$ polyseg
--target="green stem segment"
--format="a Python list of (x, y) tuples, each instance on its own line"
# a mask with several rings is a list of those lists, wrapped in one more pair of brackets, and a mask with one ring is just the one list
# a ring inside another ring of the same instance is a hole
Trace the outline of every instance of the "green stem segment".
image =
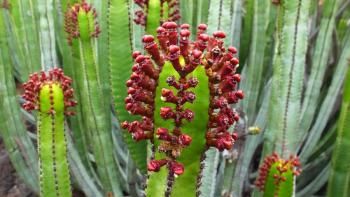
[(273, 154), (265, 158), (265, 159), (259, 170), (259, 176), (255, 183), (259, 190), (264, 191), (264, 197), (290, 197), (294, 196), (295, 188), (295, 177), (299, 175), (301, 171), (300, 168), (300, 163), (298, 157), (292, 156), (291, 155), (289, 159), (285, 160), (281, 158), (275, 152)]
[(88, 140), (92, 142), (91, 146), (97, 168), (98, 173), (105, 195), (112, 193), (116, 196), (122, 196), (118, 176), (117, 161), (113, 154), (113, 143), (109, 103), (105, 103), (107, 99), (102, 98), (104, 94), (99, 73), (100, 69), (96, 59), (97, 53), (95, 50), (96, 38), (100, 32), (99, 26), (96, 22), (97, 13), (95, 9), (90, 5), (83, 1), (82, 3), (76, 4), (69, 9), (66, 14), (66, 31), (68, 34), (68, 40), (72, 47), (72, 52), (76, 60), (77, 65), (72, 65), (76, 74), (77, 87), (80, 89), (83, 122), (87, 125), (86, 135)]
[(71, 197), (70, 177), (67, 156), (67, 147), (65, 138), (64, 123), (64, 96), (63, 91), (60, 85), (56, 83), (48, 83), (43, 86), (39, 94), (40, 105), (40, 109), (38, 121), (38, 144), (40, 176), (40, 190), (41, 196), (48, 197)]

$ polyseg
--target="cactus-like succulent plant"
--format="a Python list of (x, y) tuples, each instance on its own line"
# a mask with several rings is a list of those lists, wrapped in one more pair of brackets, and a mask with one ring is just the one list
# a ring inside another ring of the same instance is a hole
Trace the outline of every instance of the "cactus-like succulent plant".
[[(190, 33), (188, 23), (180, 26), (180, 32), (177, 31), (178, 25), (174, 22), (166, 22), (156, 30), (159, 46), (152, 35), (146, 35), (141, 39), (148, 54), (144, 55), (137, 51), (132, 54), (136, 64), (132, 67), (133, 72), (126, 84), (128, 88), (128, 95), (125, 100), (126, 108), (131, 114), (141, 116), (143, 120), (122, 123), (122, 127), (128, 130), (136, 141), (143, 140), (149, 140), (154, 145), (147, 170), (155, 172), (161, 171), (164, 165), (167, 169), (167, 187), (164, 191), (166, 196), (170, 196), (174, 182), (174, 176), (183, 174), (195, 184), (197, 175), (200, 175), (203, 166), (200, 162), (201, 154), (210, 147), (215, 147), (221, 151), (231, 149), (238, 135), (229, 133), (230, 128), (239, 118), (238, 114), (230, 107), (244, 97), (242, 90), (237, 90), (237, 86), (240, 81), (240, 75), (235, 73), (239, 63), (238, 59), (234, 57), (237, 52), (234, 47), (225, 48), (224, 43), (225, 33), (221, 31), (215, 31), (212, 37), (205, 33), (207, 26), (203, 24), (198, 25), (197, 39), (193, 42), (189, 41)], [(196, 185), (179, 188), (175, 182), (175, 187), (182, 189), (197, 190)], [(150, 183), (164, 177), (153, 178), (151, 174)], [(147, 191), (150, 196), (155, 195), (151, 188)], [(192, 168), (191, 172), (185, 172), (185, 167)], [(197, 187), (201, 181), (199, 177)]]
[(64, 76), (63, 71), (56, 67), (47, 74), (44, 72), (31, 74), (29, 81), (23, 84), (23, 86), (25, 91), (22, 97), (27, 101), (23, 105), (24, 109), (29, 111), (34, 110), (38, 111), (37, 133), (39, 157), (40, 183), (40, 192), (41, 196), (50, 197), (67, 197), (71, 196), (70, 177), (67, 156), (67, 147), (64, 126), (65, 115), (74, 115), (74, 111), (69, 111), (69, 108), (74, 106), (78, 103), (72, 99), (73, 95), (73, 90), (70, 86), (72, 81), (69, 77)]
[(106, 87), (100, 74), (102, 66), (98, 64), (96, 46), (96, 40), (100, 33), (100, 28), (97, 22), (97, 16), (96, 9), (85, 1), (80, 2), (82, 3), (77, 3), (67, 9), (65, 16), (65, 27), (68, 42), (71, 46), (71, 51), (75, 59), (75, 64), (73, 70), (77, 87), (79, 88), (81, 106), (81, 113), (82, 121), (86, 123), (85, 129), (86, 138), (92, 140), (93, 143), (85, 145), (86, 149), (90, 149), (94, 152), (97, 165), (97, 170), (101, 181), (106, 187), (104, 193), (106, 195), (111, 192), (115, 195), (121, 195), (116, 163), (113, 152), (113, 141), (111, 133), (112, 128), (110, 112), (109, 99), (103, 99), (106, 97), (105, 92)]
[(264, 192), (264, 197), (273, 197), (277, 196), (280, 197), (284, 196), (285, 197), (289, 197), (293, 196), (295, 184), (295, 177), (301, 174), (301, 165), (298, 157), (294, 156), (290, 156), (290, 158), (286, 160), (280, 158), (276, 152), (271, 155), (266, 157), (263, 162), (259, 169), (259, 175), (255, 183), (259, 190)]
[(69, 44), (71, 45), (74, 38), (79, 38), (82, 40), (90, 40), (91, 37), (98, 37), (101, 31), (96, 19), (97, 17), (97, 13), (95, 8), (94, 8), (84, 0), (81, 2), (83, 3), (73, 5), (65, 14), (65, 30), (67, 33), (67, 39)]
[(149, 4), (152, 3), (160, 3), (160, 9), (159, 16), (161, 21), (176, 21), (180, 19), (181, 18), (180, 14), (179, 5), (180, 1), (178, 0), (160, 0), (160, 2), (153, 2), (149, 0), (134, 0), (134, 3), (138, 5), (141, 9), (135, 11), (134, 13), (134, 17), (133, 21), (137, 24), (142, 26), (146, 26), (147, 22), (147, 18), (149, 10)]

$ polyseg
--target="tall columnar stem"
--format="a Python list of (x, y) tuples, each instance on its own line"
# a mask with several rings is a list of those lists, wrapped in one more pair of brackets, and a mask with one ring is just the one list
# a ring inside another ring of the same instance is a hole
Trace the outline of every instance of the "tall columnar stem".
[(72, 45), (72, 53), (77, 59), (77, 65), (70, 65), (74, 66), (77, 80), (77, 84), (81, 94), (82, 114), (81, 114), (86, 125), (87, 130), (86, 134), (88, 139), (92, 141), (91, 147), (94, 155), (97, 166), (98, 173), (102, 183), (105, 187), (104, 190), (105, 194), (112, 193), (117, 196), (122, 196), (118, 182), (117, 162), (114, 157), (113, 152), (113, 144), (111, 130), (111, 126), (110, 107), (106, 100), (102, 98), (104, 96), (99, 73), (99, 66), (97, 63), (95, 47), (96, 38), (101, 32), (96, 20), (97, 14), (95, 9), (89, 4), (82, 0), (82, 3), (76, 4), (66, 11), (65, 25), (68, 43)]
[(64, 76), (62, 70), (58, 69), (53, 69), (48, 75), (43, 72), (39, 74), (37, 73), (31, 75), (29, 81), (24, 84), (25, 92), (23, 98), (28, 101), (23, 105), (23, 109), (30, 110), (38, 109), (38, 132), (37, 134), (38, 142), (40, 181), (40, 195), (44, 197), (70, 197), (71, 195), (70, 176), (67, 157), (67, 142), (66, 144), (64, 125), (65, 115), (73, 115), (74, 113), (70, 111), (67, 111), (67, 108), (76, 105), (75, 101), (70, 100), (73, 95), (73, 90), (70, 86), (71, 82), (70, 78)]

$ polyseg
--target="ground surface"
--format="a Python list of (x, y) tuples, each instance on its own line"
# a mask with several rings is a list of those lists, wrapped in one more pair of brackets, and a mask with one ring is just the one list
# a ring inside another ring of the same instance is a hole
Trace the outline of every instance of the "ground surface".
[(34, 193), (28, 189), (18, 176), (10, 161), (9, 157), (5, 149), (4, 150), (4, 145), (2, 140), (0, 136), (0, 197), (35, 197)]

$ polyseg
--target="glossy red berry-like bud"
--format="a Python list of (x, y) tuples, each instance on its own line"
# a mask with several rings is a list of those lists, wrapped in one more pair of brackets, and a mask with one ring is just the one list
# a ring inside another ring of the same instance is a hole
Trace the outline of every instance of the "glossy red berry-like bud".
[(145, 139), (149, 139), (148, 132), (140, 130), (141, 131), (139, 131), (132, 133), (132, 138), (136, 141), (144, 140)]
[(168, 89), (163, 88), (162, 91), (162, 95), (161, 99), (166, 102), (167, 102), (176, 103), (174, 104), (178, 103), (178, 99), (179, 100), (174, 94), (173, 91), (172, 91)]
[(165, 32), (165, 29), (162, 27), (158, 27), (156, 31), (158, 33), (156, 34), (161, 34)]
[(141, 76), (140, 75), (136, 73), (132, 73), (130, 77), (130, 79), (136, 82), (139, 82), (137, 81), (141, 80)]
[(167, 135), (169, 133), (168, 129), (164, 128), (158, 128), (156, 132), (157, 135)]
[(129, 123), (126, 121), (124, 121), (121, 125), (121, 126), (123, 129), (127, 129), (129, 127)]
[(185, 100), (191, 103), (193, 103), (193, 102), (196, 98), (196, 97), (195, 93), (191, 92), (186, 92), (185, 96)]
[(220, 137), (218, 141), (221, 141), (218, 143), (222, 143), (222, 144), (224, 148), (224, 149), (229, 150), (232, 148), (233, 144), (233, 140), (229, 133), (227, 132), (222, 136)]
[(238, 114), (234, 114), (233, 118), (235, 121), (239, 121), (240, 116)]
[(236, 94), (237, 98), (242, 99), (244, 98), (244, 94), (242, 90), (238, 90), (237, 92), (236, 90), (235, 96)]
[(170, 86), (174, 86), (172, 85), (176, 84), (176, 78), (173, 76), (169, 76), (166, 81)]
[(165, 25), (165, 27), (163, 28), (170, 29), (176, 29), (177, 28), (177, 24), (174, 22), (168, 22), (164, 23)]
[(183, 134), (181, 136), (180, 134), (179, 141), (180, 139), (180, 144), (184, 145), (182, 146), (186, 146), (190, 145), (191, 141), (192, 143), (192, 139), (189, 135)]
[(184, 29), (180, 31), (180, 36), (183, 37), (189, 37), (190, 35), (190, 31), (186, 29)]
[(237, 49), (234, 47), (230, 46), (229, 48), (228, 46), (228, 51), (233, 54), (236, 54), (237, 53)]
[(189, 29), (190, 27), (190, 25), (188, 24), (183, 24), (179, 27), (182, 29)]
[(176, 114), (174, 113), (172, 108), (170, 107), (162, 107), (160, 110), (160, 114), (163, 119), (166, 119), (175, 118)]
[(147, 58), (143, 55), (138, 55), (135, 60), (137, 63), (141, 63)]
[(213, 34), (214, 37), (217, 38), (222, 39), (226, 37), (226, 34), (222, 31), (215, 31)]
[(171, 53), (175, 53), (179, 52), (180, 48), (176, 45), (171, 45), (169, 48), (169, 52)]
[(187, 109), (182, 113), (182, 117), (186, 119), (188, 121), (192, 121), (193, 120), (195, 115), (193, 111), (188, 109)]
[(229, 118), (227, 116), (223, 115), (219, 115), (217, 119), (217, 122), (218, 126), (223, 127), (225, 127), (229, 125)]
[(133, 107), (133, 103), (126, 103), (126, 108), (128, 111), (132, 109)]
[(241, 78), (240, 74), (237, 74), (233, 75), (233, 80), (237, 82), (238, 84), (241, 80)]
[(127, 93), (130, 94), (135, 94), (137, 91), (137, 89), (132, 87), (129, 87)]
[(136, 59), (140, 54), (141, 56), (141, 52), (139, 51), (134, 51), (132, 55), (133, 59)]
[(198, 27), (199, 30), (206, 31), (207, 29), (207, 25), (205, 24), (199, 24)]
[(148, 163), (148, 169), (149, 171), (158, 172), (162, 166), (163, 166), (169, 162), (165, 159), (161, 159), (163, 160), (153, 160)]
[(180, 175), (184, 173), (184, 166), (181, 164), (174, 161), (173, 161), (170, 166), (170, 171), (177, 175)]
[(238, 65), (239, 64), (239, 60), (238, 59), (234, 57), (235, 58), (233, 58), (229, 61), (234, 65)]
[(151, 35), (144, 35), (142, 39), (142, 42), (146, 43), (150, 43), (154, 41), (154, 37)]
[(235, 142), (238, 138), (238, 134), (235, 132), (233, 132), (232, 135), (233, 140), (235, 140)]
[(228, 103), (226, 98), (224, 97), (220, 97), (220, 98), (214, 101), (213, 104), (213, 108), (221, 108), (226, 107)]
[(190, 87), (196, 87), (197, 86), (199, 82), (197, 78), (196, 77), (192, 77), (188, 79), (188, 83)]
[(192, 54), (195, 59), (199, 59), (202, 55), (202, 52), (199, 50), (194, 50), (192, 53)]

